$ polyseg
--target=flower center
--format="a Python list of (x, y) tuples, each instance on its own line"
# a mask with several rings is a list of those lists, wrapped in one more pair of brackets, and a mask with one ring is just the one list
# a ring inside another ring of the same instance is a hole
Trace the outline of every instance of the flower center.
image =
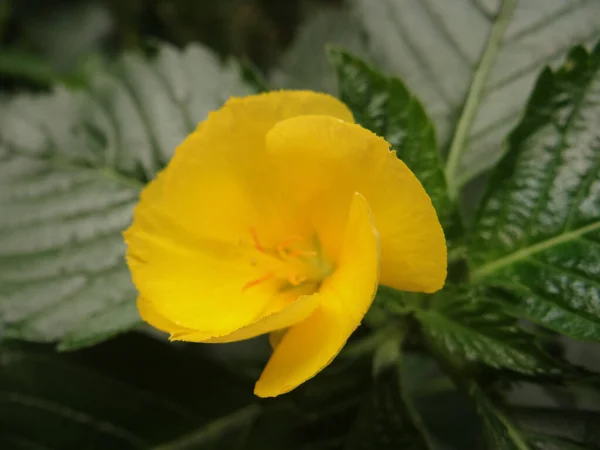
[(281, 290), (310, 283), (317, 285), (325, 278), (330, 275), (333, 269), (332, 265), (325, 261), (322, 254), (318, 238), (315, 236), (310, 243), (302, 237), (293, 235), (286, 238), (272, 248), (263, 246), (255, 229), (250, 229), (255, 252), (250, 262), (264, 271), (261, 276), (248, 282), (243, 287), (243, 291), (269, 280), (276, 280), (280, 285)]

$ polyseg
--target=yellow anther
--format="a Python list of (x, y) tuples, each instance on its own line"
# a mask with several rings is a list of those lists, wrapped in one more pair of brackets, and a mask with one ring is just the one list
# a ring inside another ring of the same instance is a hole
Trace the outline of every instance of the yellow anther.
[(292, 286), (297, 286), (299, 285), (308, 279), (306, 276), (300, 276), (296, 273), (292, 273), (288, 275), (288, 280)]
[(298, 236), (290, 236), (284, 240), (277, 246), (277, 250), (279, 255), (282, 259), (286, 259), (290, 257), (290, 253), (289, 249), (290, 245), (291, 244), (295, 242), (302, 241), (302, 238)]

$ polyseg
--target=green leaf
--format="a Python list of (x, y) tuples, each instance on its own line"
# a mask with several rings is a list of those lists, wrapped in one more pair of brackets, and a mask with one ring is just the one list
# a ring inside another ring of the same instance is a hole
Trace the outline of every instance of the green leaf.
[(52, 66), (48, 61), (37, 55), (11, 48), (1, 48), (2, 57), (0, 60), (0, 76), (17, 78), (26, 80), (43, 86), (47, 86), (61, 79), (61, 74), (56, 70)]
[(142, 336), (127, 336), (79, 353), (60, 354), (40, 345), (4, 343), (0, 349), (0, 447), (13, 450), (52, 448), (64, 450), (95, 449), (127, 450), (142, 449), (168, 450), (241, 449), (253, 423), (260, 413), (259, 407), (253, 403), (252, 386), (243, 382), (205, 357), (187, 355), (173, 351), (173, 346)]
[(89, 91), (74, 91), (59, 87), (51, 94), (38, 96), (20, 95), (0, 108), (0, 321), (5, 323), (4, 335), (35, 341), (61, 341), (61, 348), (70, 349), (92, 344), (138, 325), (139, 319), (134, 305), (136, 293), (124, 262), (124, 246), (121, 233), (128, 225), (140, 190), (169, 159), (174, 149), (210, 110), (218, 107), (231, 95), (248, 93), (236, 65), (221, 66), (216, 57), (200, 46), (191, 46), (181, 52), (164, 45), (154, 60), (148, 61), (135, 54), (126, 54), (111, 71), (98, 73), (91, 79)]
[(432, 440), (443, 445), (434, 446), (435, 449), (480, 449), (480, 420), (468, 396), (458, 388), (449, 376), (442, 372), (437, 361), (429, 354), (421, 352), (416, 353), (406, 351), (403, 356), (402, 377), (405, 392), (410, 396), (411, 400)]
[(600, 339), (600, 192), (600, 103), (600, 43), (590, 55), (582, 47), (573, 50), (563, 68), (556, 72), (546, 71), (541, 75), (521, 123), (509, 137), (507, 155), (495, 171), (471, 239), (470, 258), (473, 281), (502, 289), (503, 305), (513, 313), (544, 325), (561, 333), (580, 339)]
[(551, 371), (553, 366), (550, 360), (537, 345), (533, 336), (520, 328), (516, 320), (505, 314), (495, 305), (483, 297), (481, 291), (473, 290), (462, 292), (450, 290), (436, 296), (428, 309), (417, 310), (415, 314), (421, 325), (423, 334), (434, 348), (459, 365), (469, 362), (480, 362), (496, 368), (504, 368), (528, 374)]
[[(491, 397), (482, 388), (477, 380), (473, 378), (473, 373), (466, 369), (463, 364), (446, 351), (441, 353), (440, 365), (448, 377), (452, 380), (454, 385), (458, 387), (467, 394), (474, 405), (476, 412), (480, 419), (484, 438), (487, 444), (486, 448), (490, 450), (533, 450), (523, 433), (513, 422), (503, 407), (499, 406), (496, 401), (496, 397)], [(482, 448), (478, 444), (475, 448)]]
[(385, 77), (357, 58), (343, 51), (333, 49), (328, 52), (337, 73), (340, 99), (349, 106), (353, 113), (356, 121), (361, 125), (387, 140), (398, 155), (417, 176), (427, 191), (442, 221), (447, 220), (450, 212), (450, 205), (447, 194), (445, 180), (433, 125), (419, 102), (398, 79)]
[(373, 387), (366, 399), (364, 407), (359, 415), (355, 425), (348, 437), (346, 450), (385, 450), (389, 449), (426, 450), (432, 448), (425, 431), (417, 414), (404, 391), (398, 363), (383, 368), (377, 376)]
[[(481, 88), (473, 100), (476, 113), (465, 130), (468, 136), (457, 175), (461, 184), (474, 175), (492, 166), (499, 156), (501, 148), (498, 144), (516, 123), (523, 109), (525, 101), (541, 68), (561, 58), (569, 48), (578, 43), (591, 42), (600, 35), (600, 4), (594, 0), (559, 2), (528, 0), (508, 0), (487, 2), (464, 0), (450, 2), (426, 0), (420, 1), (386, 0), (374, 3), (368, 0), (352, 0), (354, 13), (362, 18), (372, 50), (383, 68), (405, 80), (410, 88), (423, 102), (436, 123), (441, 143), (444, 147), (455, 139), (457, 132), (455, 127), (458, 116), (465, 113), (467, 97)], [(516, 7), (503, 30), (497, 26), (502, 8), (510, 8), (512, 3)], [(485, 64), (482, 57), (486, 50), (497, 44), (501, 46), (497, 56)], [(489, 76), (480, 77), (489, 64)]]
[(600, 413), (593, 411), (544, 408), (521, 408), (511, 409), (511, 415), (515, 421), (524, 431), (534, 448), (542, 450), (589, 450), (600, 449), (600, 432), (598, 428), (600, 421)]
[[(512, 1), (456, 0), (452, 1), (418, 0), (350, 0), (350, 15), (320, 15), (307, 23), (287, 55), (281, 71), (295, 81), (294, 86), (332, 92), (335, 85), (331, 76), (324, 76), (322, 50), (324, 44), (333, 43), (345, 47), (361, 56), (366, 55), (386, 74), (399, 77), (421, 101), (436, 125), (438, 140), (442, 149), (450, 147), (456, 136), (458, 119), (463, 113), (468, 94), (473, 93), (470, 109), (475, 115), (464, 123), (462, 134), (465, 139), (458, 151), (460, 157), (455, 180), (459, 186), (494, 165), (502, 153), (501, 142), (518, 121), (538, 74), (545, 65), (559, 62), (573, 45), (594, 42), (600, 34), (600, 3), (595, 0), (553, 1), (521, 0), (504, 27), (490, 39), (501, 5)], [(484, 50), (501, 44), (498, 54), (485, 63), (486, 70), (482, 71), (481, 57)], [(366, 33), (367, 49), (361, 36)], [(315, 77), (307, 76), (314, 71)]]
[(478, 414), (481, 418), (486, 439), (490, 450), (533, 450), (533, 448), (523, 434), (504, 411), (492, 402), (490, 398), (482, 391), (478, 385), (471, 381), (467, 381), (468, 391), (476, 405)]
[(551, 438), (544, 436), (540, 437), (533, 437), (529, 439), (533, 447), (537, 450), (594, 450), (599, 447), (592, 447), (584, 446), (567, 441), (562, 439), (556, 438)]
[(483, 424), (490, 450), (587, 450), (600, 449), (600, 434), (597, 426), (600, 421), (600, 413), (594, 411), (523, 407), (511, 408), (499, 407), (474, 381), (466, 381), (464, 384), (475, 403)]

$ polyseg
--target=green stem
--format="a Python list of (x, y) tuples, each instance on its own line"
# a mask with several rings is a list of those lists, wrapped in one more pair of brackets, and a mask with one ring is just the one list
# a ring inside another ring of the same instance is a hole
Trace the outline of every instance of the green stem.
[(519, 0), (503, 0), (500, 10), (491, 28), (487, 41), (480, 58), (478, 66), (474, 74), (458, 124), (451, 143), (445, 172), (449, 195), (452, 201), (457, 200), (460, 190), (457, 174), (463, 152), (467, 143), (469, 133), (475, 118), (480, 103), (484, 94), (489, 75), (498, 54), (504, 34)]

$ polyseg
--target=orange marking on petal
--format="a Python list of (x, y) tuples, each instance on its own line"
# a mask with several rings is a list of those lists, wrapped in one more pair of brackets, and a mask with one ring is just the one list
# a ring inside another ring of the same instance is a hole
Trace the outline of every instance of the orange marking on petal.
[(264, 249), (260, 243), (258, 236), (254, 227), (251, 227), (250, 230), (255, 246), (257, 250), (264, 253)]
[(252, 287), (260, 284), (274, 277), (275, 273), (271, 272), (257, 279), (251, 281), (247, 283), (243, 286), (242, 291), (246, 291), (248, 289)]

